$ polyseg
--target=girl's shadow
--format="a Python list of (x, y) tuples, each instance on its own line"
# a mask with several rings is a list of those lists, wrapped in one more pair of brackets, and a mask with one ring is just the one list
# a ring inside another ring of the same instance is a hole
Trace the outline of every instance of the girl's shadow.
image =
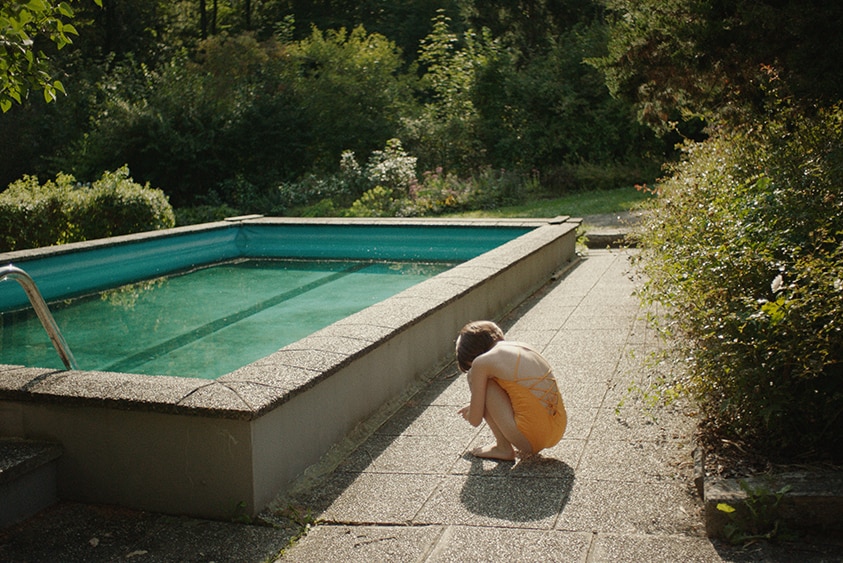
[(484, 469), (482, 460), (467, 453), (463, 457), (471, 462), (471, 468), (460, 495), (461, 503), (471, 512), (479, 515), (519, 522), (526, 522), (544, 519), (562, 512), (568, 500), (575, 479), (573, 468), (561, 461), (536, 455), (515, 463), (501, 462), (491, 469)]

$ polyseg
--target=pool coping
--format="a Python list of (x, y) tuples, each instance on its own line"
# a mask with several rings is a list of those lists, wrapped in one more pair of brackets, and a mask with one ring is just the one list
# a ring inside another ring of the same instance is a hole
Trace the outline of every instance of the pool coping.
[[(213, 380), (198, 378), (82, 370), (70, 371), (0, 364), (0, 399), (45, 401), (76, 405), (96, 405), (124, 409), (137, 409), (177, 414), (212, 415), (218, 417), (248, 420), (261, 416), (315, 385), (393, 335), (448, 304), (486, 278), (491, 268), (498, 268), (520, 250), (520, 245), (507, 244), (453, 268), (284, 347), (272, 354)], [(3, 254), (3, 261), (24, 259), (213, 229), (240, 224), (381, 225), (423, 226), (431, 225), (532, 227), (573, 222), (568, 216), (549, 219), (406, 219), (384, 218), (372, 220), (341, 218), (301, 219), (247, 216), (214, 223), (115, 237), (106, 241), (89, 241), (53, 247), (31, 249)]]
[[(426, 220), (276, 219), (248, 217), (226, 223), (289, 224), (527, 226), (533, 230), (337, 322), (244, 367), (213, 380), (107, 372), (67, 371), (0, 365), (0, 436), (45, 440), (59, 443), (65, 452), (58, 462), (58, 491), (61, 499), (114, 504), (145, 510), (223, 519), (254, 515), (360, 424), (453, 361), (453, 344), (458, 330), (467, 320), (500, 318), (576, 260), (575, 244), (580, 220), (567, 217), (529, 220)], [(108, 244), (220, 227), (219, 222), (201, 226), (113, 238)], [(62, 252), (96, 245), (97, 241), (71, 245)], [(39, 249), (15, 254), (40, 255), (51, 249)]]

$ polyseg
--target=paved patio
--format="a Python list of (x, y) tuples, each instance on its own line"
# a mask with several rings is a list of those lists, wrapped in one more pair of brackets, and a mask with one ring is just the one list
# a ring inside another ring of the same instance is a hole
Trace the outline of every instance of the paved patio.
[[(537, 458), (514, 464), (482, 461), (464, 453), (492, 436), (486, 427), (472, 428), (455, 411), (468, 400), (467, 384), (450, 366), (382, 422), (359, 430), (359, 444), (346, 443), (309, 474), (292, 498), (279, 499), (265, 519), (279, 528), (188, 519), (111, 508), (62, 503), (17, 527), (0, 532), (0, 561), (243, 561), (312, 562), (570, 561), (591, 562), (618, 561), (674, 562), (683, 561), (840, 561), (843, 557), (841, 547), (823, 539), (735, 548), (708, 539), (704, 533), (702, 505), (693, 487), (694, 411), (682, 406), (647, 412), (628, 390), (632, 383), (644, 383), (650, 373), (643, 360), (659, 344), (645, 323), (630, 274), (627, 250), (589, 250), (581, 261), (503, 320), (508, 338), (527, 341), (540, 348), (554, 365), (569, 415), (569, 428), (561, 443)], [(283, 526), (292, 514), (314, 523), (307, 534), (282, 552), (292, 532)]]
[(455, 411), (469, 400), (468, 386), (451, 366), (333, 469), (317, 477), (292, 502), (313, 511), (319, 523), (278, 561), (313, 562), (348, 561), (713, 561), (789, 557), (821, 561), (835, 555), (825, 547), (807, 545), (769, 550), (768, 545), (737, 551), (711, 541), (704, 535), (702, 504), (693, 488), (694, 412), (681, 406), (647, 411), (629, 390), (631, 384), (645, 384), (650, 372), (644, 362), (659, 343), (644, 321), (626, 251), (590, 250), (578, 265), (519, 308), (502, 323), (510, 339), (527, 341), (540, 348), (554, 366), (569, 415), (569, 426), (563, 441), (537, 458), (513, 464), (480, 460), (465, 452), (493, 438), (486, 425), (473, 429)]

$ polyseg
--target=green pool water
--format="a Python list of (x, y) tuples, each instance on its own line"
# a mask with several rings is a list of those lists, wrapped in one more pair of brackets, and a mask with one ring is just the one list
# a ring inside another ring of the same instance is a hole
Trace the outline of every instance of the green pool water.
[[(81, 369), (207, 378), (211, 380), (263, 357), (326, 326), (452, 267), (453, 263), (244, 259), (132, 284), (88, 296), (49, 304), (50, 308)], [(60, 369), (64, 367), (36, 316), (29, 310), (3, 314), (0, 326), (0, 363)]]

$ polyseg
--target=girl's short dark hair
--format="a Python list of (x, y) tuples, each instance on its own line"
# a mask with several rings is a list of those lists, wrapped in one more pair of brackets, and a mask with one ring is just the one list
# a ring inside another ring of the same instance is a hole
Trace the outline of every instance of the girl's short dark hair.
[(475, 358), (491, 349), (498, 342), (504, 340), (504, 333), (498, 325), (490, 321), (474, 321), (465, 325), (459, 333), (456, 352), (457, 361), (459, 369), (463, 372), (467, 372), (470, 368)]

